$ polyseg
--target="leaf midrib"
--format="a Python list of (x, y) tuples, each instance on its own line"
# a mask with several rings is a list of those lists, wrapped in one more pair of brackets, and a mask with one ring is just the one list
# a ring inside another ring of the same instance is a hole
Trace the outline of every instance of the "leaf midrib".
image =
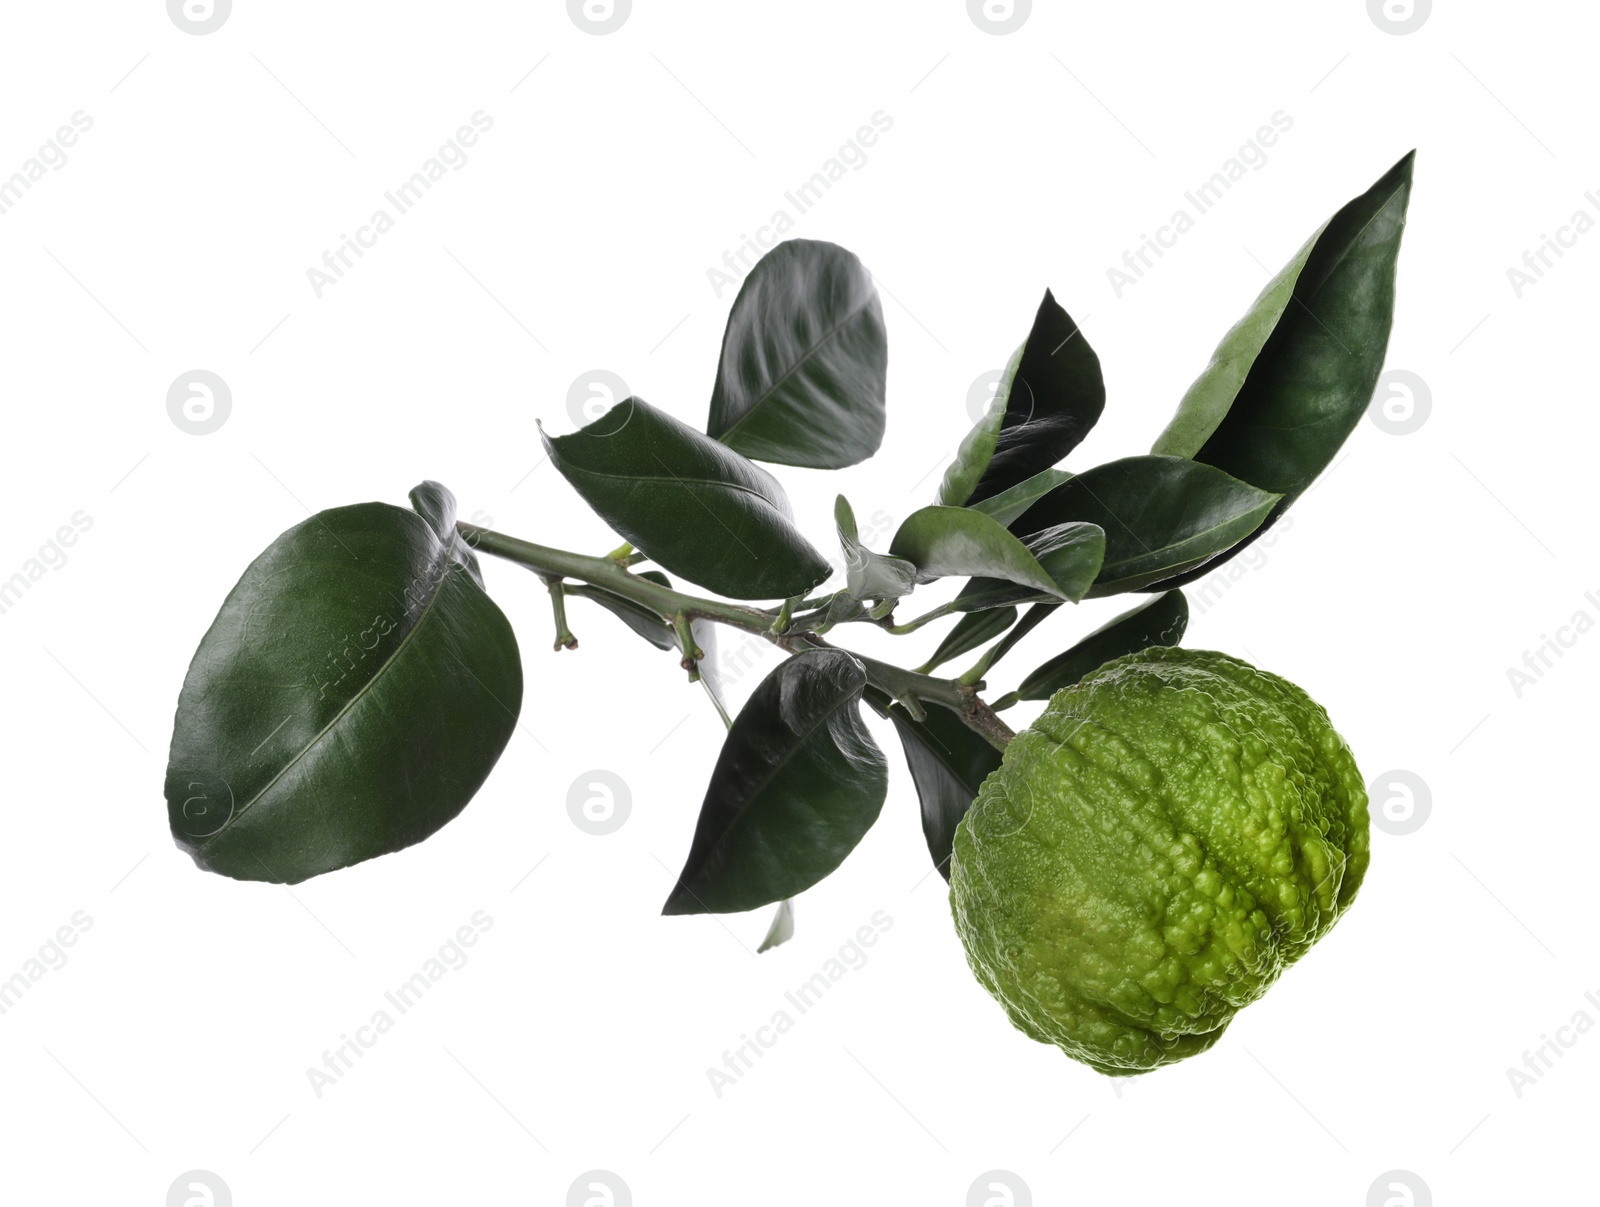
[(1146, 549), (1140, 553), (1113, 563), (1102, 563), (1101, 574), (1096, 580), (1096, 585), (1109, 585), (1127, 578), (1139, 576), (1136, 574), (1123, 574), (1122, 579), (1106, 579), (1102, 576), (1108, 567), (1125, 567), (1140, 560), (1154, 557), (1171, 550), (1180, 550), (1202, 538), (1243, 521), (1264, 508), (1268, 515), (1283, 496), (1275, 495), (1268, 503), (1257, 503), (1247, 510), (1176, 541), (1167, 543), (1154, 550)]
[(240, 818), (266, 797), (280, 780), (315, 748), (367, 694), (399, 659), (430, 618), (451, 572), (449, 567), (450, 549), (446, 545), (435, 565), (442, 560), (446, 565), (426, 606), (417, 621), (394, 650), (371, 677), (308, 743), (288, 762), (247, 802), (232, 815), (224, 826), (202, 843), (200, 849), (205, 851), (217, 839), (228, 832)]
[(795, 363), (753, 400), (735, 422), (725, 429), (716, 439), (726, 444), (762, 406), (826, 344), (834, 338), (846, 325), (855, 321), (870, 303), (870, 295), (823, 335), (797, 359)]
[(761, 501), (770, 508), (778, 510), (772, 500), (755, 488), (731, 481), (716, 479), (687, 478), (670, 473), (665, 477), (659, 475), (611, 473), (571, 464), (570, 459), (566, 464), (573, 472), (599, 478), (636, 483), (669, 483), (686, 486), (696, 486), (714, 488), (724, 488), (746, 494)]
[[(851, 691), (829, 707), (798, 739), (758, 782), (745, 804), (737, 810), (732, 820), (722, 829), (693, 874), (692, 881), (698, 881), (703, 874), (710, 857), (718, 851), (734, 830), (744, 822), (756, 800), (764, 794), (778, 775), (815, 736), (820, 729), (838, 712), (857, 698), (859, 692)], [(680, 877), (680, 885), (687, 889), (691, 881), (691, 876)]]

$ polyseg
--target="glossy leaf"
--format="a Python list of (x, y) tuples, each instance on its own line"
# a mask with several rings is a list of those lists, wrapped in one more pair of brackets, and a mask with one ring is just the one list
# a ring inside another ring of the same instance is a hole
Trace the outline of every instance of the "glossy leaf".
[(1182, 641), (1189, 615), (1187, 602), (1181, 590), (1171, 590), (1155, 597), (1139, 607), (1119, 616), (1086, 637), (1068, 650), (1042, 665), (1026, 677), (1015, 693), (1021, 700), (1047, 700), (1061, 689), (1076, 683), (1106, 662), (1156, 645), (1175, 646)]
[(1029, 550), (1046, 570), (1069, 601), (1076, 602), (1085, 597), (1096, 581), (1105, 559), (1107, 539), (1104, 529), (1096, 523), (1067, 521), (1031, 533), (1022, 539)]
[(523, 696), (520, 657), (510, 624), (477, 583), (470, 555), (454, 535), (454, 499), (431, 482), (412, 493), (421, 514), (377, 502), (323, 511), (282, 534), (247, 568), (199, 645), (179, 697), (165, 788), (173, 837), (201, 868), (239, 879), (294, 883), (420, 842), (456, 816), (487, 777), (514, 729)]
[(1074, 321), (1047, 290), (1023, 349), (1020, 366), (1007, 394), (1005, 414), (993, 454), (979, 483), (965, 502), (969, 505), (986, 500), (1057, 464), (1079, 444), (1100, 418), (1106, 400), (1099, 359)]
[(761, 682), (734, 720), (716, 764), (685, 865), (664, 909), (665, 914), (737, 912), (756, 908), (798, 894), (834, 871), (877, 819), (887, 791), (887, 764), (860, 717), (858, 705), (867, 682), (863, 666), (843, 650), (817, 649), (791, 657)]
[(971, 432), (941, 488), (940, 502), (949, 505), (973, 505), (999, 494), (1055, 465), (1076, 447), (1101, 416), (1106, 396), (1099, 360), (1074, 321), (1047, 290), (1028, 337), (1008, 364), (990, 409)]
[(1073, 475), (1065, 471), (1054, 469), (1048, 469), (1000, 493), (970, 506), (974, 509), (990, 516), (1007, 527), (1023, 514), (1040, 498), (1056, 487), (1069, 480)]
[(1024, 544), (1057, 586), (1056, 592), (1042, 593), (1034, 588), (990, 577), (978, 577), (969, 582), (956, 597), (957, 610), (968, 612), (1014, 604), (1066, 600), (1076, 603), (1090, 592), (1100, 571), (1107, 548), (1107, 536), (1097, 524), (1069, 522), (1055, 525), (1023, 538)]
[(916, 584), (917, 568), (913, 563), (902, 558), (877, 554), (861, 543), (853, 510), (844, 496), (838, 495), (835, 505), (836, 527), (844, 558), (848, 591), (856, 599), (886, 600), (899, 598), (910, 593)]
[(800, 239), (785, 241), (761, 258), (740, 287), (726, 327), (707, 428), (710, 435), (747, 456), (759, 460), (815, 468), (842, 468), (872, 457), (881, 444), (885, 426), (886, 335), (880, 301), (870, 275), (856, 256), (835, 244)]
[(1208, 465), (1177, 457), (1148, 455), (1127, 458), (1089, 469), (1046, 495), (1012, 526), (1016, 531), (1033, 532), (1070, 521), (1089, 522), (1105, 529), (1105, 558), (1088, 598), (1136, 590), (1194, 567), (1243, 540), (1264, 521), (1281, 496), (1254, 487)]
[(933, 863), (946, 880), (950, 879), (949, 862), (955, 829), (971, 805), (983, 780), (1001, 764), (1002, 754), (962, 722), (952, 711), (930, 706), (924, 721), (916, 721), (898, 702), (888, 709), (899, 736), (920, 801), (923, 832)]
[[(655, 612), (631, 600), (603, 588), (581, 583), (569, 582), (562, 588), (568, 597), (578, 597), (591, 600), (616, 616), (634, 632), (659, 649), (667, 650), (676, 648), (676, 639), (672, 628)], [(671, 583), (667, 576), (657, 571), (643, 571), (637, 576), (670, 588)]]
[(890, 555), (913, 562), (923, 580), (968, 575), (996, 578), (1066, 600), (1067, 594), (1023, 542), (994, 520), (978, 511), (958, 507), (934, 506), (919, 509), (904, 521), (891, 541)]
[(779, 599), (805, 593), (829, 576), (829, 564), (795, 527), (786, 494), (772, 476), (743, 457), (637, 398), (629, 398), (576, 433), (543, 440), (553, 463), (597, 513), (627, 540), (669, 571), (726, 596), (743, 599)]
[(1152, 451), (1191, 457), (1283, 497), (1271, 520), (1282, 514), (1332, 461), (1370, 403), (1384, 361), (1393, 313), (1396, 265), (1412, 184), (1413, 153), (1406, 156), (1370, 189), (1337, 212), (1269, 284), (1242, 320), (1227, 334)]
[(918, 669), (923, 674), (929, 673), (946, 662), (978, 648), (1006, 631), (1016, 621), (1018, 614), (1015, 607), (1001, 607), (989, 610), (969, 612), (949, 632), (926, 663)]

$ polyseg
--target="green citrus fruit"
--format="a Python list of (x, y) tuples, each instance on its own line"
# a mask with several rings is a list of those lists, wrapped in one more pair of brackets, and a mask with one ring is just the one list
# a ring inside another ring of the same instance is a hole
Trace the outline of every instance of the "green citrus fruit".
[(1109, 662), (1079, 683), (1057, 693), (1037, 721), (1014, 739), (957, 830), (951, 868), (951, 905), (970, 966), (1020, 1030), (1109, 1075), (1134, 1074), (1209, 1049), (1238, 1010), (1261, 996), (1283, 970), (1329, 930), (1354, 898), (1368, 864), (1367, 795), (1352, 755), (1320, 707), (1295, 685), (1221, 653), (1158, 647)]

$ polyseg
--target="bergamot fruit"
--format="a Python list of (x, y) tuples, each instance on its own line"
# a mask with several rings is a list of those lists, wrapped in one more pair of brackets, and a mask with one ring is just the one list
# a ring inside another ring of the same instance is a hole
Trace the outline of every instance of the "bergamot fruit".
[(1057, 692), (1037, 721), (1014, 739), (956, 831), (951, 871), (951, 904), (970, 967), (1020, 1030), (1109, 1075), (1135, 1074), (1202, 1052), (1215, 1044), (1238, 1009), (1255, 1000), (1335, 923), (1357, 893), (1370, 857), (1367, 798), (1355, 760), (1321, 708), (1295, 685), (1219, 652), (1157, 647), (1109, 662), (1079, 683)]

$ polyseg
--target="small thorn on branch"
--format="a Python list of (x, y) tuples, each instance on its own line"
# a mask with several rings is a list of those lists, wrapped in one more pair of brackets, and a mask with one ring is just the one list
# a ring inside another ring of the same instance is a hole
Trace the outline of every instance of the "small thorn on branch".
[(546, 583), (550, 593), (556, 631), (553, 648), (557, 652), (564, 650), (576, 650), (579, 645), (578, 639), (569, 629), (565, 608), (565, 590), (563, 582), (560, 578), (546, 578)]
[(682, 656), (680, 663), (681, 668), (688, 672), (690, 684), (700, 680), (699, 663), (705, 655), (696, 642), (692, 630), (692, 623), (685, 613), (679, 612), (673, 618), (673, 628)]

